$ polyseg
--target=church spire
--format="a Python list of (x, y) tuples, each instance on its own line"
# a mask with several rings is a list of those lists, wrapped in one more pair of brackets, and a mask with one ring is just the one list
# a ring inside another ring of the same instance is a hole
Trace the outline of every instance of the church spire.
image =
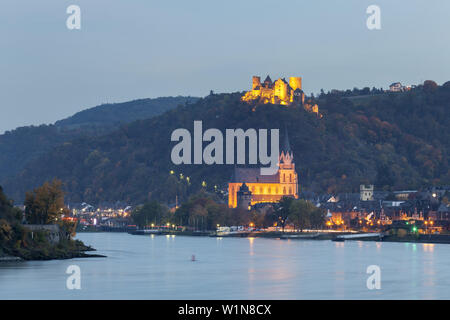
[(285, 127), (285, 131), (283, 144), (281, 148), (280, 157), (280, 163), (284, 163), (285, 164), (289, 163), (293, 163), (293, 155), (289, 140), (288, 131), (286, 125)]
[(285, 126), (284, 142), (283, 143), (282, 150), (280, 151), (284, 151), (286, 153), (292, 153), (289, 140), (287, 127)]

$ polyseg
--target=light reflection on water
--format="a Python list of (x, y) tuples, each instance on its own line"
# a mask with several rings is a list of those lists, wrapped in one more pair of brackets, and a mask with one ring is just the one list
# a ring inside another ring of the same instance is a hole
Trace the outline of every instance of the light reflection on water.
[[(387, 243), (352, 241), (340, 242), (305, 240), (289, 240), (250, 238), (226, 238), (163, 236), (135, 236), (118, 233), (82, 233), (77, 237), (98, 249), (98, 253), (107, 255), (107, 258), (97, 258), (0, 264), (0, 298), (5, 299), (208, 299), (450, 299), (450, 282), (447, 275), (447, 269), (450, 262), (449, 245), (433, 244)], [(74, 264), (81, 267), (82, 290), (66, 290), (67, 267)], [(367, 290), (366, 285), (367, 276), (366, 270), (369, 265), (379, 265), (381, 269), (381, 290)], [(197, 258), (192, 261), (193, 254)]]

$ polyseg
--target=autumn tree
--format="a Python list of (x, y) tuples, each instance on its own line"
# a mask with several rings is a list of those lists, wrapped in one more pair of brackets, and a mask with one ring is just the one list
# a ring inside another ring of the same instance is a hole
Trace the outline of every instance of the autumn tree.
[(24, 205), (25, 205), (25, 215), (27, 223), (36, 224), (51, 224), (56, 222), (67, 210), (64, 205), (64, 193), (62, 189), (62, 181), (55, 179), (51, 182), (46, 182), (41, 186), (30, 192), (26, 193)]

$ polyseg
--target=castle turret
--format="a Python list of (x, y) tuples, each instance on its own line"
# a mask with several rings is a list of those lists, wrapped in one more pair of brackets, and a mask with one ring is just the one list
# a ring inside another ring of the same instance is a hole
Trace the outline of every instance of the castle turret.
[(252, 197), (252, 193), (249, 189), (245, 182), (244, 182), (237, 193), (237, 206), (242, 209), (249, 210), (251, 206)]
[(267, 88), (273, 87), (272, 86), (272, 81), (269, 75), (268, 74), (264, 82), (264, 86)]
[(252, 89), (253, 91), (256, 87), (261, 86), (261, 81), (259, 76), (253, 76), (252, 81)]

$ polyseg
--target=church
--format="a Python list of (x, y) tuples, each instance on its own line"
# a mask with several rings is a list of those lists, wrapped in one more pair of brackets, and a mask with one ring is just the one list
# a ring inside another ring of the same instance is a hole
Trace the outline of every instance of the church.
[(231, 180), (228, 186), (229, 197), (228, 204), (230, 208), (234, 208), (238, 207), (246, 209), (258, 203), (271, 203), (278, 202), (284, 196), (290, 196), (298, 199), (298, 177), (295, 168), (292, 149), (291, 151), (288, 135), (286, 131), (284, 142), (280, 153), (277, 173), (273, 175), (261, 175), (260, 168), (241, 168), (235, 167)]

